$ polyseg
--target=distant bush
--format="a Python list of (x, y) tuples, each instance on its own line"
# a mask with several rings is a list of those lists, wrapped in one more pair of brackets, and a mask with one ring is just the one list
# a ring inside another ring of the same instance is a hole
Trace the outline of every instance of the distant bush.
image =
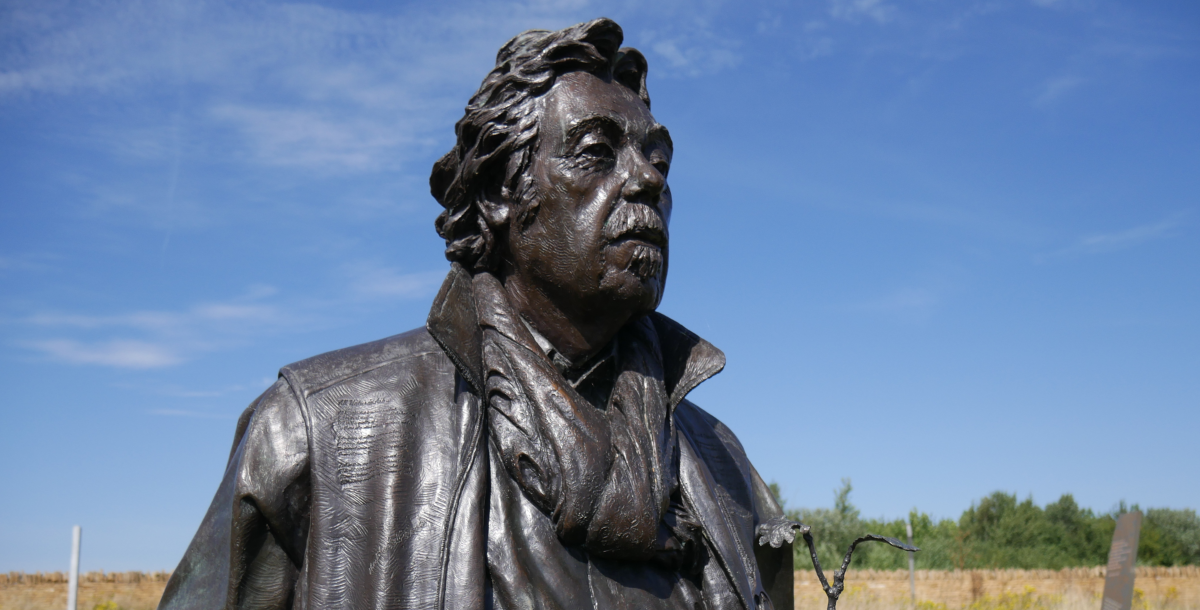
[[(998, 568), (1053, 569), (1105, 565), (1117, 516), (1132, 510), (1140, 510), (1136, 504), (1129, 508), (1122, 503), (1114, 512), (1096, 515), (1092, 510), (1080, 508), (1070, 493), (1041, 508), (1028, 499), (1019, 502), (1014, 494), (996, 492), (971, 505), (956, 522), (946, 518), (935, 522), (928, 514), (913, 509), (909, 515), (914, 531), (914, 543), (923, 550), (915, 555), (918, 569), (989, 569)], [(849, 498), (853, 486), (847, 478), (835, 493), (833, 508), (784, 508), (788, 517), (811, 526), (820, 561), (829, 569), (837, 568), (852, 539), (867, 532), (906, 539), (905, 520), (863, 519)], [(1154, 508), (1144, 511), (1137, 558), (1138, 565), (1155, 566), (1200, 565), (1200, 519), (1195, 510)], [(907, 567), (907, 554), (882, 544), (864, 545), (856, 551), (852, 565), (857, 568), (894, 569)], [(799, 539), (794, 547), (797, 569), (812, 569), (806, 546)], [(782, 504), (778, 485), (770, 485)]]

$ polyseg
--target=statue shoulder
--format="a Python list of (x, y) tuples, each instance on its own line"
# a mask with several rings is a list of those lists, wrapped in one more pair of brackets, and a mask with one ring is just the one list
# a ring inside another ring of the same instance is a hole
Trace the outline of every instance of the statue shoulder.
[(689, 400), (685, 399), (676, 407), (675, 415), (682, 431), (693, 443), (703, 446), (718, 444), (728, 453), (728, 457), (740, 463), (748, 464), (744, 448), (734, 433), (721, 421)]
[[(424, 326), (407, 332), (379, 340), (321, 354), (283, 367), (280, 373), (300, 396), (304, 396), (390, 364), (410, 358), (435, 354), (445, 357), (443, 352)], [(450, 365), (448, 357), (445, 364)]]
[(683, 435), (692, 446), (697, 455), (716, 476), (727, 477), (725, 483), (745, 490), (747, 499), (752, 498), (755, 512), (768, 518), (782, 515), (782, 510), (768, 487), (749, 460), (743, 446), (732, 430), (715, 417), (688, 400), (684, 400), (676, 409), (676, 420)]

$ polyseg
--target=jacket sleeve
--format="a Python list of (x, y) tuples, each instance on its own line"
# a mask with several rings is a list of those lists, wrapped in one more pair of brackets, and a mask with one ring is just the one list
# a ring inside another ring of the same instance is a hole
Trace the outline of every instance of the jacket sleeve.
[(310, 486), (307, 431), (299, 405), (287, 383), (281, 378), (241, 415), (226, 471), (208, 512), (169, 582), (158, 606), (159, 610), (268, 609), (289, 609), (306, 545)]
[[(769, 595), (776, 610), (780, 610), (793, 608), (794, 585), (793, 544), (785, 541), (780, 548), (774, 548), (769, 545), (759, 545), (756, 534), (753, 544), (757, 563), (764, 582), (763, 586)], [(752, 465), (750, 469), (751, 475), (756, 513), (760, 523), (783, 515), (782, 509), (767, 485)]]

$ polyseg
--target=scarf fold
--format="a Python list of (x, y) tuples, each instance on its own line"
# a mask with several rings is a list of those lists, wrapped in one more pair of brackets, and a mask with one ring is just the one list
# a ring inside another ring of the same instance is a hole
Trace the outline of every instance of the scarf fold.
[(678, 506), (678, 446), (669, 399), (664, 383), (662, 352), (654, 325), (646, 317), (630, 323), (617, 335), (616, 376), (607, 404), (599, 409), (582, 397), (544, 355), (535, 340), (513, 310), (499, 281), (488, 273), (477, 273), (472, 280), (482, 337), (483, 381), (491, 438), (499, 450), (504, 467), (531, 501), (549, 516), (562, 543), (579, 547), (603, 557), (628, 560), (649, 560), (690, 544), (692, 535), (666, 516), (672, 509), (673, 496)]

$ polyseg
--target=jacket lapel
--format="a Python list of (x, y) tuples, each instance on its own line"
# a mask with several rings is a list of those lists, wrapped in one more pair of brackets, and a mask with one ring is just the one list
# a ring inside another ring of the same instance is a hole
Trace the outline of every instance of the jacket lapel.
[(427, 322), (428, 331), (454, 364), (462, 376), (478, 395), (483, 395), (481, 346), (482, 336), (478, 321), (471, 275), (458, 263), (454, 263), (433, 303)]
[(664, 381), (672, 407), (678, 406), (687, 394), (701, 383), (720, 372), (725, 366), (726, 360), (723, 352), (670, 318), (658, 312), (653, 312), (649, 316), (658, 334), (663, 353), (664, 373)]

